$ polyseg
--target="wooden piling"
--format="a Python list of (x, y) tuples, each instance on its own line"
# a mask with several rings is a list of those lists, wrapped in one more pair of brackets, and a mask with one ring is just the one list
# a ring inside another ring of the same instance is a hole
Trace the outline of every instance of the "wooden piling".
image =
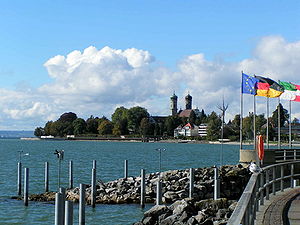
[(18, 174), (17, 183), (17, 187), (18, 195), (20, 196), (22, 192), (22, 163), (20, 162), (18, 162)]
[(157, 186), (156, 201), (156, 205), (161, 205), (162, 203), (162, 184), (160, 180), (157, 181)]
[(71, 201), (65, 201), (65, 225), (73, 225), (73, 202)]
[(63, 197), (61, 193), (56, 193), (55, 196), (55, 225), (63, 225), (63, 223), (62, 222), (64, 217), (63, 216), (62, 211), (63, 213), (62, 208), (62, 201)]
[(193, 198), (194, 186), (194, 169), (192, 168), (190, 168), (189, 179), (189, 198)]
[(71, 159), (69, 162), (69, 188), (72, 189), (73, 187), (73, 162)]
[(145, 187), (146, 189), (145, 184), (145, 170), (143, 169), (141, 169), (141, 197), (140, 204), (143, 209), (145, 206), (145, 192), (146, 194)]
[(91, 204), (93, 208), (95, 208), (96, 200), (96, 170), (94, 167), (92, 170), (91, 186)]
[(95, 160), (93, 160), (93, 169), (98, 169), (96, 168), (97, 166), (97, 161)]
[(127, 178), (128, 176), (128, 160), (125, 160), (124, 163), (124, 178)]
[(218, 169), (215, 165), (214, 168), (214, 200), (218, 200), (216, 199), (220, 198), (220, 181), (218, 171)]
[(25, 168), (24, 173), (24, 205), (27, 206), (28, 206), (29, 188), (29, 168)]
[(44, 183), (45, 192), (49, 192), (49, 163), (47, 162), (45, 162), (45, 185)]
[(80, 188), (79, 205), (79, 225), (85, 225), (85, 184), (80, 184)]
[(61, 211), (62, 217), (61, 216), (62, 224), (64, 224), (65, 210), (65, 203), (66, 195), (66, 191), (64, 187), (60, 187), (59, 190), (59, 192), (62, 196), (61, 203), (61, 207), (62, 213)]

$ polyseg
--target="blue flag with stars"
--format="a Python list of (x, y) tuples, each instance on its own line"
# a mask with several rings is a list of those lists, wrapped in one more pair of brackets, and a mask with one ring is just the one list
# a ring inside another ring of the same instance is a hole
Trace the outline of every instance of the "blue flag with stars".
[(258, 81), (259, 83), (259, 80), (254, 77), (247, 75), (243, 73), (242, 74), (242, 93), (247, 94), (256, 95), (256, 85)]

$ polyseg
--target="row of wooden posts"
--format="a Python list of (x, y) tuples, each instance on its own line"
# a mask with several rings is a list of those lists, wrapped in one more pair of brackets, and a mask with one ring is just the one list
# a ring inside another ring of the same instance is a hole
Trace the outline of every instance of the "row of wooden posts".
[[(55, 225), (69, 225), (73, 224), (73, 201), (65, 201), (65, 188), (60, 187), (60, 181), (58, 181), (59, 185), (59, 190), (56, 194), (55, 199)], [(79, 209), (79, 225), (85, 225), (85, 184), (80, 184)], [(93, 160), (92, 174), (91, 179), (91, 206), (94, 208), (96, 204), (96, 160)], [(24, 205), (28, 207), (29, 187), (29, 168), (24, 168)], [(145, 207), (145, 196), (146, 192), (145, 177), (145, 170), (141, 168), (141, 191), (140, 204), (142, 208)], [(214, 199), (218, 199), (220, 195), (220, 181), (218, 173), (218, 168), (214, 166)], [(162, 202), (162, 184), (159, 172), (159, 178), (157, 182), (156, 199), (156, 204), (161, 206)], [(189, 198), (193, 198), (194, 188), (194, 169), (190, 167), (189, 174)], [(21, 183), (22, 177), (21, 173), (22, 169), (22, 164), (20, 161), (18, 164), (18, 181), (17, 185), (18, 189), (18, 195), (21, 195), (22, 186)], [(49, 192), (49, 163), (45, 161), (45, 192)], [(73, 188), (73, 162), (69, 160), (69, 189)], [(124, 160), (124, 178), (128, 178), (128, 160)], [(59, 177), (60, 180), (60, 174)]]

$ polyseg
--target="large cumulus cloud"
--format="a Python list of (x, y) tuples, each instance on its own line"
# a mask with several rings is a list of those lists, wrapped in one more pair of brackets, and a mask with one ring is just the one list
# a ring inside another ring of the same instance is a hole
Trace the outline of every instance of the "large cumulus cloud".
[[(82, 51), (75, 50), (65, 56), (59, 55), (53, 57), (46, 61), (44, 65), (48, 72), (51, 82), (45, 84), (35, 90), (25, 91), (12, 91), (1, 89), (0, 103), (4, 106), (0, 111), (0, 121), (2, 125), (1, 129), (14, 125), (20, 128), (33, 128), (43, 124), (48, 120), (56, 119), (63, 112), (72, 111), (85, 118), (92, 114), (98, 116), (106, 115), (108, 118), (117, 106), (131, 107), (135, 105), (140, 105), (147, 108), (152, 115), (169, 115), (169, 96), (175, 91), (179, 98), (179, 106), (184, 107), (184, 95), (190, 93), (193, 97), (193, 107), (203, 108), (207, 112), (218, 111), (217, 106), (222, 103), (222, 95), (229, 106), (227, 117), (230, 118), (239, 113), (241, 70), (249, 74), (257, 74), (267, 76), (271, 78), (300, 83), (298, 72), (300, 68), (300, 41), (290, 42), (279, 36), (268, 36), (261, 39), (253, 51), (253, 56), (240, 61), (230, 62), (223, 60), (208, 60), (200, 49), (198, 54), (187, 56), (178, 62), (177, 68), (173, 71), (156, 62), (155, 58), (147, 51), (133, 48), (122, 50), (105, 47), (98, 49), (92, 46), (88, 47)], [(245, 112), (252, 110), (251, 96), (245, 96)], [(265, 99), (258, 99), (258, 113), (263, 113), (265, 109)], [(294, 104), (294, 116), (300, 117), (298, 104)], [(278, 102), (273, 101), (274, 108)], [(10, 121), (10, 125), (2, 121)]]

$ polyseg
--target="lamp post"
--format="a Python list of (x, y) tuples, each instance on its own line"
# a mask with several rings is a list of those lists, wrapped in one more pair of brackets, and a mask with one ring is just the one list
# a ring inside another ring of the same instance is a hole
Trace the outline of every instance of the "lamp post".
[(58, 161), (58, 190), (60, 187), (60, 183), (61, 167), (61, 161), (63, 160), (64, 156), (64, 150), (55, 150), (54, 154), (57, 155)]

